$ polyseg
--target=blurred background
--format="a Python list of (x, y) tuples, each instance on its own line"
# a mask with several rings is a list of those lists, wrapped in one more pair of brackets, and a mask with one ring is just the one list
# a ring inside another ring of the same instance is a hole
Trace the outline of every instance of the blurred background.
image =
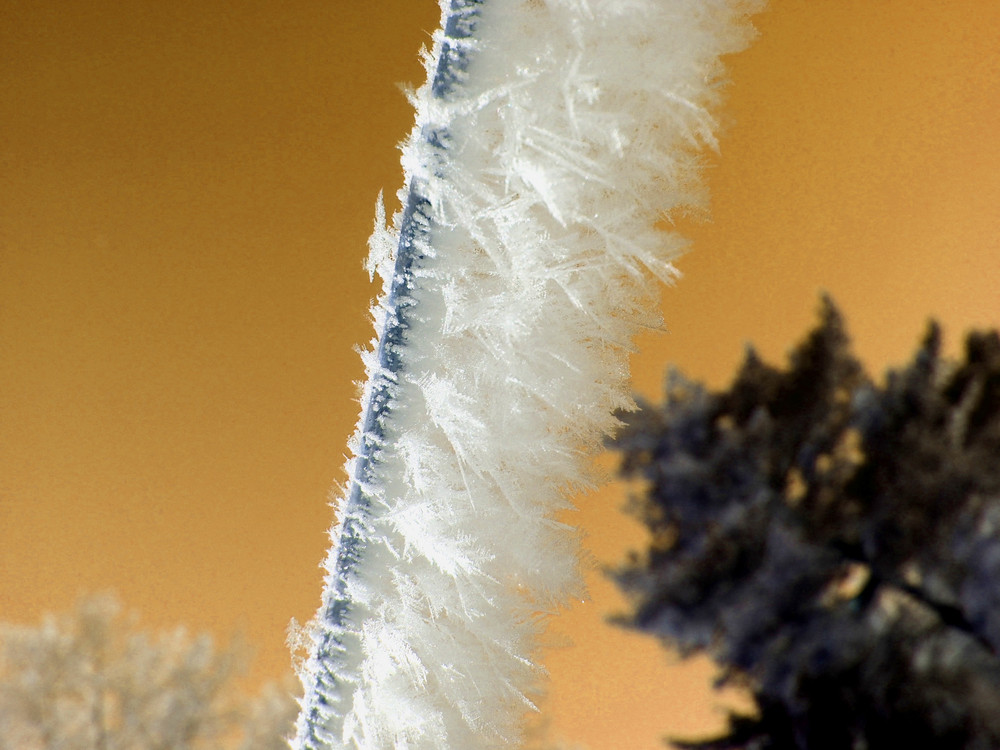
[[(60, 3), (0, 0), (0, 620), (28, 623), (72, 605), (79, 593), (114, 589), (150, 629), (183, 624), (224, 638), (239, 630), (256, 651), (249, 682), (278, 678), (290, 668), (284, 633), (290, 618), (309, 620), (318, 605), (331, 499), (357, 415), (356, 386), (363, 372), (354, 348), (371, 337), (366, 308), (375, 291), (362, 267), (379, 189), (393, 197), (401, 182), (397, 145), (411, 126), (411, 112), (396, 84), (422, 82), (417, 53), (438, 23), (434, 0), (231, 2), (224, 0), (72, 0)], [(814, 321), (820, 291), (831, 292), (846, 317), (857, 351), (875, 377), (908, 357), (932, 315), (945, 325), (946, 348), (954, 354), (966, 329), (1000, 325), (1000, 4), (981, 0), (774, 0), (755, 22), (761, 36), (749, 50), (728, 59), (731, 79), (719, 153), (707, 158), (712, 215), (674, 221), (692, 248), (677, 264), (685, 276), (662, 296), (666, 332), (642, 336), (633, 362), (635, 390), (655, 400), (667, 365), (718, 387), (727, 382), (751, 340), (765, 358), (777, 363)], [(604, 624), (626, 605), (600, 571), (643, 543), (641, 528), (620, 512), (627, 490), (614, 485), (579, 499), (573, 519), (588, 535), (590, 597), (556, 619), (544, 659), (552, 680), (541, 714), (552, 736), (593, 748), (654, 750), (664, 735), (696, 736), (723, 726), (723, 705), (739, 705), (739, 696), (713, 694), (711, 664), (679, 661), (654, 641)]]

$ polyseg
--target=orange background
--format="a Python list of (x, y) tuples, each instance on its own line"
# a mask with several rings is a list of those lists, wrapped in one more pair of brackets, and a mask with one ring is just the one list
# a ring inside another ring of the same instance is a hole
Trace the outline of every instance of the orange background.
[[(422, 80), (415, 52), (438, 22), (433, 0), (230, 2), (219, 0), (70, 0), (64, 3), (0, 0), (0, 618), (24, 622), (69, 605), (78, 592), (113, 588), (155, 628), (180, 622), (224, 636), (239, 627), (258, 651), (252, 680), (276, 676), (286, 669), (285, 628), (289, 618), (309, 619), (318, 604), (330, 485), (341, 478), (346, 441), (356, 418), (355, 387), (362, 369), (352, 347), (371, 336), (365, 312), (373, 291), (362, 268), (377, 190), (393, 194), (401, 181), (395, 145), (410, 129), (411, 111), (393, 84)], [(777, 362), (813, 321), (820, 289), (831, 292), (847, 316), (857, 350), (875, 375), (908, 357), (931, 314), (943, 320), (952, 353), (964, 329), (1000, 325), (1000, 3), (989, 0), (777, 0), (755, 20), (761, 36), (750, 50), (734, 57), (721, 153), (710, 160), (711, 221), (679, 223), (694, 247), (678, 264), (685, 277), (663, 297), (668, 334), (644, 336), (634, 361), (636, 390), (655, 397), (668, 362), (718, 387), (730, 377), (748, 340)], [(608, 628), (601, 619), (623, 605), (597, 571), (589, 575), (592, 597), (555, 622), (552, 641), (574, 640), (545, 654), (554, 680), (542, 713), (554, 734), (597, 748), (653, 750), (664, 733), (690, 735), (721, 724), (707, 664), (678, 665), (652, 640)], [(624, 491), (613, 488), (581, 499), (578, 517), (596, 561), (614, 564), (642, 532), (618, 510)]]

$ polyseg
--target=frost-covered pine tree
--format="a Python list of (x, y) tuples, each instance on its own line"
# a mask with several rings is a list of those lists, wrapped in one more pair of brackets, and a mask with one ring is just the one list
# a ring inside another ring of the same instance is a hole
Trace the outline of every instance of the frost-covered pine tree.
[(926, 747), (942, 750), (1000, 748), (1000, 383), (1000, 338), (996, 331), (970, 334), (961, 362), (941, 360), (939, 331), (933, 324), (910, 365), (890, 373), (884, 386), (873, 383), (850, 353), (842, 319), (827, 299), (820, 324), (794, 352), (786, 371), (764, 364), (751, 352), (729, 389), (713, 393), (675, 373), (668, 381), (665, 403), (625, 416), (628, 424), (617, 439), (625, 473), (645, 481), (633, 509), (651, 530), (651, 546), (621, 572), (619, 580), (634, 602), (630, 625), (654, 634), (685, 653), (707, 652), (725, 668), (725, 679), (750, 688), (758, 704), (757, 716), (732, 716), (730, 730), (724, 737), (680, 745), (697, 750), (883, 750)]
[(586, 483), (589, 459), (616, 424), (613, 410), (629, 407), (627, 355), (634, 332), (658, 324), (655, 278), (671, 281), (683, 240), (654, 227), (659, 220), (703, 202), (699, 151), (715, 145), (713, 110), (718, 104), (722, 55), (742, 49), (752, 34), (745, 17), (760, 3), (750, 0), (442, 0), (442, 22), (425, 57), (428, 80), (412, 97), (417, 121), (403, 151), (402, 210), (388, 227), (379, 201), (369, 269), (384, 282), (384, 293), (372, 309), (377, 336), (365, 358), (368, 374), (346, 487), (332, 533), (322, 605), (309, 629), (311, 644), (301, 670), (305, 693), (294, 746), (299, 750), (330, 748), (483, 748), (515, 744), (542, 670), (533, 661), (542, 620), (580, 589), (575, 531), (557, 520), (570, 490)]

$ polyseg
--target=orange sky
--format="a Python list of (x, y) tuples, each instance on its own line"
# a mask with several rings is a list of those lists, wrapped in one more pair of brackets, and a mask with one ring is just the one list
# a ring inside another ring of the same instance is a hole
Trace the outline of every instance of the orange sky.
[[(318, 605), (332, 481), (341, 479), (346, 441), (357, 417), (353, 382), (362, 372), (352, 347), (370, 336), (365, 310), (373, 290), (362, 268), (377, 190), (393, 194), (401, 181), (395, 145), (410, 128), (411, 112), (394, 83), (421, 81), (416, 52), (438, 21), (434, 0), (244, 2), (71, 0), (57, 4), (0, 0), (0, 618), (25, 622), (70, 603), (78, 592), (113, 588), (153, 627), (187, 624), (224, 635), (240, 627), (257, 650), (255, 677), (277, 676), (288, 664), (283, 635), (289, 618), (308, 619)], [(677, 222), (694, 246), (678, 264), (685, 277), (665, 294), (666, 335), (645, 336), (635, 360), (637, 390), (655, 397), (667, 362), (721, 387), (751, 339), (768, 359), (779, 360), (813, 321), (819, 289), (831, 291), (847, 317), (857, 350), (875, 374), (909, 355), (931, 314), (943, 320), (951, 349), (968, 326), (1000, 326), (1000, 3), (982, 0), (775, 0), (756, 22), (762, 35), (752, 49), (730, 59), (732, 78), (720, 155), (711, 161), (712, 220)], [(719, 721), (703, 665), (673, 667), (657, 643), (604, 626), (601, 619), (622, 604), (597, 573), (590, 576), (593, 598), (556, 622), (553, 637), (575, 641), (546, 655), (554, 682), (543, 712), (556, 733), (596, 749), (652, 750), (663, 733), (691, 734)], [(596, 560), (612, 564), (643, 536), (619, 511), (621, 489), (581, 498), (578, 516)]]

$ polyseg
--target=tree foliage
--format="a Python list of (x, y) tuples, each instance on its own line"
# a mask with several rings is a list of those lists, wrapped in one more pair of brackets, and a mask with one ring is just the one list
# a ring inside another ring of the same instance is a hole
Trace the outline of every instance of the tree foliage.
[(631, 507), (652, 532), (650, 547), (619, 571), (618, 580), (635, 602), (628, 624), (657, 635), (684, 653), (708, 652), (724, 667), (723, 680), (748, 685), (758, 703), (757, 716), (732, 716), (726, 737), (682, 745), (691, 748), (983, 748), (1000, 746), (1000, 380), (1000, 339), (996, 332), (969, 334), (961, 362), (950, 364), (940, 358), (940, 331), (932, 322), (912, 362), (875, 385), (850, 352), (842, 318), (830, 300), (824, 299), (819, 326), (793, 351), (787, 371), (764, 364), (751, 349), (729, 390), (713, 393), (673, 372), (663, 405), (642, 404), (616, 442), (626, 476), (644, 479), (647, 488)]
[(139, 630), (134, 619), (125, 616), (118, 601), (110, 595), (83, 597), (72, 612), (46, 618), (40, 626), (0, 625), (0, 750), (287, 750), (286, 736), (290, 734), (297, 704), (289, 691), (270, 684), (254, 697), (242, 693), (236, 681), (244, 666), (243, 650), (237, 642), (218, 650), (208, 635), (190, 636), (182, 629), (156, 635)]

